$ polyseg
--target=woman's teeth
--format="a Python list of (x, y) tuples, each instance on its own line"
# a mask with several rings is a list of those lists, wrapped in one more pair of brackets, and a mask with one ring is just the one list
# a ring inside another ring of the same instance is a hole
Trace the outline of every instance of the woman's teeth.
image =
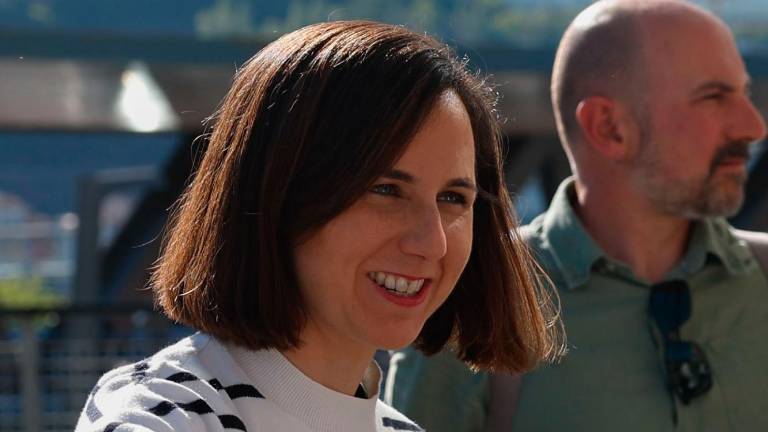
[(394, 275), (382, 272), (369, 272), (368, 276), (370, 279), (394, 294), (402, 296), (413, 296), (419, 292), (423, 286), (425, 279), (408, 280), (408, 279)]

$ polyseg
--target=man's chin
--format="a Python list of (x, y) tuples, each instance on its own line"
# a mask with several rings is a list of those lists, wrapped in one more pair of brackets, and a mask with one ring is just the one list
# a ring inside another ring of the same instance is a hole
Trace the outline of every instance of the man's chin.
[(734, 216), (742, 207), (745, 197), (744, 189), (747, 181), (747, 172), (741, 173), (733, 173), (725, 178), (717, 185), (713, 188), (715, 192), (715, 200), (719, 206), (718, 210), (720, 210), (717, 215), (727, 217)]
[(735, 186), (729, 188), (719, 188), (707, 197), (707, 199), (699, 209), (699, 217), (730, 217), (736, 215), (743, 205), (744, 199), (743, 185)]
[(747, 177), (745, 173), (730, 172), (716, 174), (706, 179), (695, 180), (689, 179), (674, 179), (650, 175), (646, 176), (644, 180), (645, 191), (658, 210), (670, 216), (691, 219), (700, 219), (710, 217), (730, 217), (739, 212), (744, 200), (744, 187)]

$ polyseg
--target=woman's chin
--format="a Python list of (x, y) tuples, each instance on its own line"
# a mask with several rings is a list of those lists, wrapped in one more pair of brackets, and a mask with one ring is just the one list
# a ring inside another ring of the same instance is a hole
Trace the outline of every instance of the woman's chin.
[(375, 345), (378, 349), (389, 350), (398, 350), (403, 349), (410, 345), (419, 336), (420, 328), (419, 331), (410, 332), (398, 331), (386, 332), (376, 335), (375, 340)]

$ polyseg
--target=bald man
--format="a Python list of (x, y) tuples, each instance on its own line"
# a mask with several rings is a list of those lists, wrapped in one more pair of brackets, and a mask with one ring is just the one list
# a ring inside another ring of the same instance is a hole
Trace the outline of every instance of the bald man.
[(385, 393), (392, 404), (431, 431), (717, 431), (768, 431), (768, 345), (763, 336), (768, 327), (768, 280), (753, 251), (765, 237), (745, 243), (723, 218), (736, 213), (743, 201), (749, 145), (766, 134), (765, 122), (749, 98), (750, 79), (728, 28), (719, 18), (691, 3), (667, 0), (599, 1), (580, 13), (567, 29), (558, 48), (552, 78), (552, 100), (559, 134), (574, 174), (561, 185), (547, 212), (524, 228), (524, 234), (558, 289), (570, 352), (559, 364), (541, 368), (524, 376), (471, 374), (447, 353), (427, 360), (410, 350), (393, 355), (389, 387)]

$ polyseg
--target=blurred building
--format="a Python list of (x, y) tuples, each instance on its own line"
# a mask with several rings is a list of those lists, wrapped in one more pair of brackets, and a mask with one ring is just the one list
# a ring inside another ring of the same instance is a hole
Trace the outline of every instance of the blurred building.
[[(127, 302), (149, 303), (151, 294), (144, 289), (150, 265), (156, 257), (168, 210), (189, 177), (194, 157), (204, 143), (195, 140), (230, 85), (234, 70), (268, 42), (288, 31), (318, 21), (365, 18), (406, 25), (438, 36), (467, 58), (472, 68), (491, 76), (499, 88), (507, 149), (507, 184), (518, 198), (517, 210), (526, 220), (543, 211), (560, 180), (569, 172), (558, 142), (549, 100), (549, 75), (556, 45), (566, 25), (590, 0), (189, 0), (174, 2), (150, 0), (80, 0), (73, 2), (42, 0), (0, 1), (0, 282), (0, 430), (71, 430), (74, 417), (99, 372), (152, 351), (178, 330), (160, 322), (150, 309), (120, 307)], [(768, 12), (765, 0), (698, 0), (732, 25), (754, 81), (753, 98), (765, 116), (768, 112)], [(768, 151), (758, 149), (752, 162), (745, 207), (732, 221), (742, 228), (768, 229)], [(4, 281), (17, 284), (21, 293), (33, 286), (76, 304), (42, 316), (38, 310), (12, 314), (2, 298)], [(11, 323), (16, 329), (3, 338)], [(167, 334), (152, 329), (171, 328)]]
[[(236, 67), (276, 36), (309, 23), (331, 19), (370, 18), (402, 24), (437, 35), (467, 57), (472, 67), (490, 75), (499, 86), (509, 148), (508, 183), (521, 199), (517, 207), (525, 221), (543, 210), (555, 186), (568, 171), (557, 140), (548, 97), (549, 71), (558, 39), (567, 23), (589, 0), (430, 0), (410, 1), (292, 0), (284, 2), (245, 0), (193, 0), (182, 2), (83, 0), (68, 3), (30, 0), (0, 3), (0, 95), (0, 190), (18, 196), (39, 219), (35, 223), (8, 229), (17, 237), (49, 235), (58, 256), (44, 265), (13, 261), (13, 254), (35, 260), (36, 247), (15, 243), (0, 258), (0, 269), (47, 269), (55, 289), (80, 302), (138, 298), (147, 274), (143, 269), (153, 260), (167, 211), (189, 174), (193, 140), (226, 91)], [(762, 0), (701, 0), (702, 4), (727, 19), (734, 29), (755, 82), (754, 97), (759, 107), (768, 112), (768, 10)], [(768, 228), (765, 179), (754, 174), (746, 207), (734, 222), (743, 227)], [(59, 229), (61, 214), (76, 213), (79, 230)], [(753, 163), (755, 174), (768, 163), (762, 155)], [(72, 275), (71, 287), (53, 279)], [(40, 238), (24, 244), (42, 244)], [(8, 209), (7, 219), (18, 210)], [(72, 235), (77, 252), (72, 254)]]

